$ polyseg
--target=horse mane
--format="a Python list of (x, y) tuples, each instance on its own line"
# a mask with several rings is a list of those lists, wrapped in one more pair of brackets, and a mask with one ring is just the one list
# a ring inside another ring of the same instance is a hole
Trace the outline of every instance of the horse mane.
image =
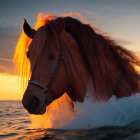
[[(86, 66), (90, 74), (93, 84), (94, 88), (94, 92), (98, 95), (98, 99), (103, 99), (107, 100), (112, 94), (115, 87), (116, 89), (117, 84), (117, 80), (114, 78), (118, 78), (118, 80), (121, 76), (122, 74), (124, 80), (130, 88), (131, 89), (128, 89), (134, 93), (136, 93), (140, 87), (139, 88), (140, 77), (139, 73), (135, 70), (135, 66), (140, 66), (140, 60), (130, 51), (117, 44), (116, 42), (112, 40), (108, 37), (96, 32), (95, 31), (90, 25), (84, 24), (77, 20), (73, 18), (69, 17), (65, 17), (64, 19), (66, 24), (66, 26), (65, 30), (73, 36), (77, 42), (79, 46), (80, 51)], [(129, 96), (127, 95), (129, 94), (125, 95), (123, 96)], [(123, 94), (125, 93), (121, 93), (119, 94)], [(118, 93), (118, 97), (120, 96)]]
[[(21, 85), (23, 92), (27, 86), (28, 82), (29, 78), (30, 80), (31, 71), (30, 67), (30, 63), (27, 57), (26, 58), (26, 53), (28, 50), (28, 48), (32, 40), (32, 39), (27, 36), (24, 32), (22, 28), (22, 32), (20, 36), (17, 44), (15, 50), (14, 58), (13, 58), (15, 63), (17, 72), (19, 76), (21, 79)], [(45, 15), (41, 13), (39, 13), (37, 19), (37, 23), (36, 21), (35, 28), (36, 30), (40, 28), (42, 26), (44, 26), (50, 22), (48, 21), (50, 21), (55, 17), (51, 14), (47, 14)]]

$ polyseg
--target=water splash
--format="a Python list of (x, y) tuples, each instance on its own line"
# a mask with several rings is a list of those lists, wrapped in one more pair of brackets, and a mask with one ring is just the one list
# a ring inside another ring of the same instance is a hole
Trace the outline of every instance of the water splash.
[(84, 103), (76, 103), (77, 109), (77, 113), (74, 119), (67, 125), (62, 128), (67, 129), (85, 129), (102, 127), (107, 126), (125, 126), (137, 120), (139, 120), (137, 124), (138, 125), (140, 125), (140, 94), (138, 93), (134, 95), (129, 97), (125, 97), (120, 99), (116, 99), (116, 98), (114, 95), (108, 102), (101, 104), (97, 103), (93, 103), (90, 99), (86, 99)]
[(66, 125), (73, 119), (74, 119), (74, 114), (72, 106), (72, 104), (71, 100), (66, 93), (58, 99), (54, 101), (48, 106), (47, 105), (45, 114), (41, 115), (30, 115), (31, 119), (31, 123), (30, 128), (36, 129), (37, 128), (60, 128)]
[[(69, 110), (67, 110), (68, 106), (63, 106), (64, 104), (63, 102), (59, 102), (59, 106), (61, 106), (62, 111), (58, 114), (55, 115), (55, 107), (53, 111), (53, 107), (51, 111), (52, 112), (54, 112), (51, 118), (45, 114), (43, 115), (45, 116), (32, 116), (32, 128), (48, 128), (67, 129), (71, 129), (69, 130), (76, 129), (86, 129), (103, 127), (108, 126), (106, 127), (113, 126), (125, 126), (130, 124), (136, 121), (138, 121), (136, 124), (140, 126), (140, 94), (138, 93), (134, 95), (129, 97), (125, 97), (120, 99), (116, 99), (116, 97), (112, 96), (108, 102), (105, 102), (101, 104), (100, 103), (96, 103), (91, 100), (91, 98), (86, 98), (84, 102), (85, 103), (82, 103), (76, 102), (75, 107), (76, 105), (76, 110), (75, 115)], [(73, 116), (73, 118), (70, 117)]]

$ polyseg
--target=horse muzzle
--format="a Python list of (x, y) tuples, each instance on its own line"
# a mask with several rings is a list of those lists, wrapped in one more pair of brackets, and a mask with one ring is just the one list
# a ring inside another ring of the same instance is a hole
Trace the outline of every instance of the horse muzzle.
[(46, 97), (41, 91), (37, 90), (32, 90), (31, 88), (27, 88), (27, 89), (24, 94), (22, 101), (22, 103), (25, 109), (31, 114), (36, 114), (41, 115), (45, 113), (46, 111)]

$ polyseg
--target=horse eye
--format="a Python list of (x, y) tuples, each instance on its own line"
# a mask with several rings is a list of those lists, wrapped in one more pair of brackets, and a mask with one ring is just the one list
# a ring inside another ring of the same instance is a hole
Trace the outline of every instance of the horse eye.
[(49, 59), (53, 60), (51, 59), (55, 59), (55, 56), (51, 55), (50, 54)]

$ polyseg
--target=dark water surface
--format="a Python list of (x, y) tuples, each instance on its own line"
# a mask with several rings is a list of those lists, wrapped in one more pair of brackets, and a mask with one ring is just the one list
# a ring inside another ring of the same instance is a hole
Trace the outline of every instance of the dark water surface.
[(40, 140), (48, 139), (49, 140), (140, 140), (140, 126), (139, 124), (140, 120), (136, 120), (132, 122), (126, 126), (120, 127), (115, 127), (115, 126), (95, 128), (91, 129), (77, 130), (71, 130), (51, 129), (29, 129), (30, 121), (30, 119), (28, 113), (24, 110), (20, 101), (0, 101), (0, 139), (11, 140), (19, 139), (22, 140), (22, 139), (29, 140), (35, 139)]

